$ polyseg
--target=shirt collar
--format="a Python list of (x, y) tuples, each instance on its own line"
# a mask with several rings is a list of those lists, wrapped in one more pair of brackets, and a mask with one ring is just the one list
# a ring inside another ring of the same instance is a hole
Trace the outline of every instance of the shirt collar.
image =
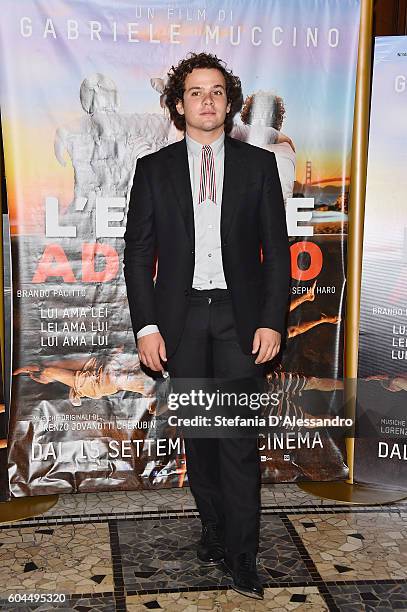
[[(190, 153), (196, 156), (200, 156), (203, 145), (193, 139), (186, 133), (185, 136), (187, 148)], [(211, 143), (210, 147), (211, 145), (215, 158), (219, 154), (222, 149), (224, 145), (225, 133), (223, 132), (218, 138), (218, 139)]]

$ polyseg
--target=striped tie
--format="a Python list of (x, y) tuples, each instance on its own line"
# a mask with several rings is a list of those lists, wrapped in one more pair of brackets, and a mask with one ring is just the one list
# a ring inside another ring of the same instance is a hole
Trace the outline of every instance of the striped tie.
[(210, 145), (205, 145), (202, 147), (201, 166), (200, 181), (198, 203), (200, 204), (207, 199), (209, 199), (216, 204), (216, 192), (215, 171), (213, 150)]

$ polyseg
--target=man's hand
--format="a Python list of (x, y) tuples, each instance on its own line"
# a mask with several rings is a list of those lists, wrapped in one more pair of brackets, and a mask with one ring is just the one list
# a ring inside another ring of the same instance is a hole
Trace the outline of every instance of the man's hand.
[(281, 132), (280, 131), (277, 140), (277, 144), (280, 144), (285, 142), (289, 144), (293, 151), (295, 152), (295, 146), (292, 140), (286, 135)]
[(160, 361), (167, 361), (165, 343), (163, 338), (159, 332), (148, 334), (138, 339), (137, 344), (140, 361), (146, 366), (152, 370), (157, 371), (163, 371), (164, 369)]
[(252, 354), (258, 353), (255, 363), (257, 364), (261, 364), (271, 360), (276, 356), (280, 349), (281, 339), (281, 334), (278, 332), (270, 328), (258, 328), (255, 333), (253, 341), (253, 345)]

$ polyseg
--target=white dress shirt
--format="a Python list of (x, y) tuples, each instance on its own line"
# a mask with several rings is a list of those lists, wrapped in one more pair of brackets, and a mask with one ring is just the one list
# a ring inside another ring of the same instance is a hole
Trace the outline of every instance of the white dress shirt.
[(198, 204), (201, 169), (202, 145), (186, 135), (186, 140), (193, 201), (195, 234), (195, 266), (192, 287), (199, 290), (219, 288), (223, 289), (227, 288), (223, 270), (220, 229), (222, 196), (224, 168), (224, 133), (210, 145), (213, 151), (215, 172), (216, 192), (216, 203), (208, 199)]

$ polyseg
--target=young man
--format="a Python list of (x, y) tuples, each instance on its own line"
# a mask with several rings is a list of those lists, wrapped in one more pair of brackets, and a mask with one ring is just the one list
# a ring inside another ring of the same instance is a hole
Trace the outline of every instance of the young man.
[[(139, 160), (131, 193), (125, 239), (125, 275), (131, 316), (141, 361), (150, 369), (161, 372), (166, 367), (173, 379), (204, 378), (241, 379), (258, 376), (263, 365), (278, 353), (285, 320), (289, 292), (290, 264), (284, 205), (274, 154), (228, 137), (233, 125), (233, 116), (240, 111), (243, 100), (240, 81), (216, 56), (202, 53), (190, 55), (170, 71), (165, 93), (167, 105), (176, 127), (185, 132), (185, 139)], [(202, 536), (198, 548), (198, 558), (207, 565), (224, 562), (233, 575), (233, 588), (251, 597), (263, 598), (263, 589), (256, 572), (260, 511), (260, 469), (256, 438), (230, 438), (224, 439), (185, 439), (188, 479), (202, 522)], [(155, 286), (152, 279), (155, 255), (159, 259)]]

